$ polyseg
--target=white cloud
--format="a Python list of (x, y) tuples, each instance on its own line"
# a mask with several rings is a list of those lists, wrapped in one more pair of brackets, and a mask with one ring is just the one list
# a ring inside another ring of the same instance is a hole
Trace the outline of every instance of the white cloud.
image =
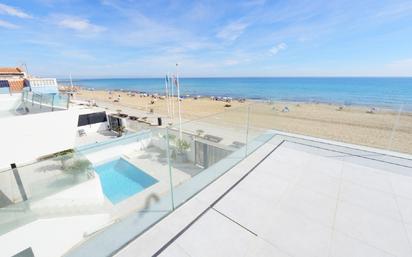
[(0, 20), (0, 27), (2, 27), (8, 29), (17, 29), (20, 27), (12, 23), (2, 20)]
[(410, 15), (412, 11), (412, 2), (405, 2), (403, 3), (384, 6), (381, 11), (376, 14), (376, 17), (383, 18), (399, 18), (405, 16)]
[(281, 43), (280, 43), (272, 47), (269, 51), (271, 54), (271, 55), (275, 55), (279, 52), (285, 50), (287, 48), (287, 44), (283, 42)]
[(87, 19), (82, 18), (78, 17), (68, 16), (62, 16), (57, 22), (57, 24), (61, 27), (71, 29), (80, 33), (90, 33), (95, 34), (103, 31), (106, 30), (104, 27), (93, 24)]
[(244, 31), (249, 25), (249, 24), (244, 22), (238, 21), (230, 23), (223, 28), (217, 33), (217, 37), (226, 41), (233, 41), (237, 39)]
[(240, 63), (238, 60), (232, 59), (228, 59), (224, 61), (224, 65), (231, 66), (236, 65)]
[(386, 65), (387, 66), (385, 70), (385, 71), (391, 73), (389, 74), (393, 74), (403, 76), (412, 76), (412, 58), (408, 58), (410, 59), (406, 59), (396, 60)]
[(2, 4), (0, 2), (0, 13), (5, 14), (12, 16), (15, 16), (21, 18), (30, 18), (32, 17), (28, 14), (14, 7), (8, 5)]
[(80, 50), (65, 50), (60, 53), (64, 56), (67, 57), (74, 59), (89, 60), (95, 60), (95, 57), (86, 51)]

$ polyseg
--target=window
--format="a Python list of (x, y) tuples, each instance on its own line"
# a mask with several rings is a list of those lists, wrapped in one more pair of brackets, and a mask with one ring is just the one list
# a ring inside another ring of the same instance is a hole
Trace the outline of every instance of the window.
[(106, 113), (104, 112), (97, 112), (99, 113), (94, 113), (79, 115), (78, 123), (78, 127), (88, 125), (104, 122), (108, 121), (107, 120)]

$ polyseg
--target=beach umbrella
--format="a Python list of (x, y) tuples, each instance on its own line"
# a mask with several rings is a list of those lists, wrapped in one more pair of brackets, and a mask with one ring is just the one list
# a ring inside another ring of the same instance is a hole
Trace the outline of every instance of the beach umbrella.
[(71, 89), (73, 92), (73, 86), (74, 88), (72, 78), (71, 72), (69, 75), (70, 79)]

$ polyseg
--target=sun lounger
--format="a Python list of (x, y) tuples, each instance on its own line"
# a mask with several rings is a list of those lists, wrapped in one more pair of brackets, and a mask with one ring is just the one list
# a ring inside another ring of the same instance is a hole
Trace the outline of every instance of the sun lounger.
[(203, 138), (209, 141), (213, 142), (218, 143), (222, 140), (223, 140), (223, 138), (207, 134), (203, 137)]
[(147, 118), (148, 117), (141, 117), (137, 119), (139, 120), (137, 121), (142, 122), (146, 122)]
[(233, 141), (232, 146), (236, 148), (240, 148), (246, 145), (244, 144), (246, 143), (244, 143), (237, 141)]

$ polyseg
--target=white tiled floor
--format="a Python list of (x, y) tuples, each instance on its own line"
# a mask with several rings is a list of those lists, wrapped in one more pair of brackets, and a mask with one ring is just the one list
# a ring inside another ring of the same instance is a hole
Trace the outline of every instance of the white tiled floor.
[(408, 224), (412, 225), (412, 198), (408, 198), (397, 196), (396, 198), (402, 217), (404, 222)]
[(344, 234), (339, 232), (335, 232), (333, 238), (330, 255), (332, 257), (387, 257), (391, 257), (396, 256), (390, 254), (386, 252), (371, 246), (356, 239), (350, 237)]
[(353, 157), (346, 159), (333, 153), (328, 157), (318, 155), (312, 151), (296, 148), (289, 148), (285, 143), (263, 162), (198, 220), (163, 252), (163, 256), (272, 256), (313, 257), (388, 257), (392, 256), (403, 257), (412, 256), (412, 169), (411, 176), (401, 175), (381, 169), (359, 165), (350, 161)]
[(412, 199), (412, 176), (394, 175), (393, 174), (390, 178), (390, 182), (392, 183), (393, 189), (396, 195), (401, 196)]
[(406, 233), (405, 225), (402, 223), (385, 217), (376, 213), (360, 207), (342, 202), (344, 203), (339, 204), (336, 219), (335, 229), (360, 241), (387, 252), (400, 257), (412, 256), (412, 252), (410, 243)]

